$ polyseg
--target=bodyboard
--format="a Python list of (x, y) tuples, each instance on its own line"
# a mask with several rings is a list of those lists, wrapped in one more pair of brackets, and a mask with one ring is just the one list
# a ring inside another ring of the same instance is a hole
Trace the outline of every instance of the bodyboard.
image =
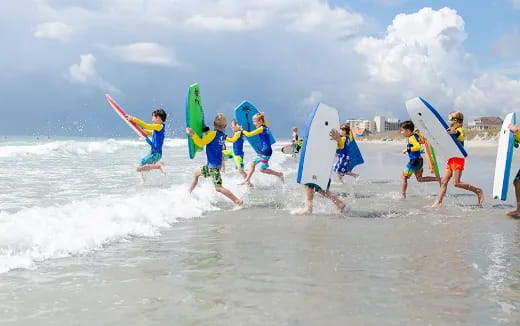
[(300, 153), (299, 165), (297, 175), (297, 183), (304, 184), (310, 183), (315, 184), (325, 190), (329, 188), (333, 164), (336, 156), (337, 142), (330, 139), (330, 133), (331, 129), (339, 130), (339, 115), (337, 110), (323, 103), (319, 103), (310, 114), (306, 124), (303, 144)]
[[(204, 114), (202, 106), (199, 84), (195, 83), (195, 84), (190, 85), (187, 96), (186, 101), (186, 127), (191, 128), (201, 139), (203, 135), (202, 129), (204, 124)], [(203, 151), (203, 148), (196, 145), (193, 141), (191, 136), (187, 134), (188, 142), (188, 150), (190, 159), (194, 158), (197, 152)]]
[[(248, 101), (244, 101), (235, 108), (235, 117), (239, 125), (245, 130), (249, 132), (257, 129), (253, 123), (253, 116), (257, 113), (259, 113), (258, 109)], [(247, 137), (248, 141), (257, 154), (261, 154), (261, 144), (259, 134), (251, 137)], [(272, 145), (276, 142), (271, 132), (270, 137)], [(264, 125), (269, 126), (267, 120), (266, 120)]]
[(128, 114), (107, 94), (105, 94), (106, 99), (114, 110), (123, 120), (137, 135), (142, 137), (147, 138), (148, 136), (143, 130), (142, 128), (138, 126), (135, 122), (131, 121), (128, 121), (127, 118)]
[(406, 103), (406, 108), (415, 126), (424, 136), (433, 147), (435, 151), (437, 158), (440, 156), (446, 161), (450, 158), (455, 157), (466, 157), (467, 154), (461, 143), (456, 139), (455, 135), (451, 135), (446, 131), (449, 127), (436, 110), (430, 104), (420, 97), (410, 99)]
[(500, 132), (498, 144), (494, 177), (493, 190), (493, 198), (502, 200), (503, 201), (507, 199), (508, 189), (514, 144), (514, 134), (509, 129), (509, 124), (516, 124), (516, 113), (510, 113), (505, 116)]

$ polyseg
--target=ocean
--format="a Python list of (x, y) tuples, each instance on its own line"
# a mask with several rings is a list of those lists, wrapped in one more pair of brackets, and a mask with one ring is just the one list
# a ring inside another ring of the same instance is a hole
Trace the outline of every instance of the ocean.
[[(211, 180), (202, 180), (191, 195), (187, 193), (193, 170), (206, 162), (202, 152), (193, 160), (188, 159), (186, 139), (167, 139), (164, 148), (165, 177), (158, 171), (148, 172), (143, 183), (134, 168), (150, 148), (141, 139), (3, 137), (0, 141), (0, 325), (436, 325), (520, 325), (520, 222), (504, 215), (516, 205), (512, 184), (506, 202), (491, 199), (497, 141), (467, 141), (468, 158), (462, 180), (483, 188), (485, 195), (484, 207), (477, 207), (474, 194), (450, 186), (442, 208), (431, 208), (438, 190), (437, 183), (417, 183), (413, 178), (409, 183), (407, 200), (400, 200), (400, 174), (408, 159), (401, 152), (405, 141), (358, 143), (366, 162), (354, 170), (360, 178), (345, 177), (345, 184), (333, 183), (331, 188), (347, 202), (347, 211), (339, 214), (331, 202), (316, 196), (314, 214), (300, 216), (291, 213), (304, 205), (304, 188), (295, 182), (298, 160), (281, 153), (280, 148), (289, 141), (281, 141), (275, 145), (270, 167), (286, 174), (284, 185), (278, 178), (256, 172), (252, 179), (254, 189), (239, 185), (241, 178), (230, 159), (223, 175), (224, 185), (245, 201), (243, 209), (237, 211), (229, 200), (214, 190)], [(520, 166), (519, 154), (515, 153), (511, 175), (513, 179)], [(254, 154), (246, 147), (246, 165)]]

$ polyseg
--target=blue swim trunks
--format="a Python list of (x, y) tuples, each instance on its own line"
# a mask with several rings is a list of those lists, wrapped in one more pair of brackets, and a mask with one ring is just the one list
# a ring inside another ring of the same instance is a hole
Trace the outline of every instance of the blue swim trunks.
[(260, 165), (260, 169), (263, 170), (268, 169), (269, 167), (268, 160), (269, 162), (270, 156), (266, 156), (259, 154), (253, 158), (253, 162), (261, 164)]
[(421, 158), (415, 158), (410, 160), (406, 166), (403, 171), (403, 175), (406, 177), (409, 177), (414, 174), (420, 176), (422, 175), (423, 169), (423, 159)]
[(141, 166), (147, 165), (148, 164), (152, 164), (156, 163), (161, 159), (162, 155), (163, 154), (157, 153), (150, 153), (141, 160)]

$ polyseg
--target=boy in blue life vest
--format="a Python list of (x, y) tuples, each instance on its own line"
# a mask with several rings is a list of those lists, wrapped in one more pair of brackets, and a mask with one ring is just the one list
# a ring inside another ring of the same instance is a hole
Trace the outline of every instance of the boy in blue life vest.
[(233, 149), (227, 149), (223, 150), (224, 157), (227, 159), (233, 159), (235, 163), (236, 168), (241, 175), (245, 179), (247, 175), (244, 170), (244, 162), (243, 164), (244, 152), (243, 148), (244, 142), (244, 137), (241, 129), (239, 125), (237, 124), (236, 119), (231, 119), (231, 128), (234, 133), (233, 137), (227, 137), (225, 141), (233, 143)]
[(141, 127), (148, 136), (152, 136), (152, 140), (146, 137), (146, 140), (151, 147), (151, 151), (149, 154), (142, 158), (140, 165), (136, 170), (142, 174), (142, 172), (154, 169), (159, 169), (164, 175), (165, 172), (163, 164), (158, 162), (162, 156), (162, 151), (165, 135), (165, 126), (164, 122), (166, 121), (167, 115), (163, 109), (158, 109), (152, 112), (152, 123), (148, 124), (137, 118), (129, 115), (127, 116), (127, 120), (134, 122)]
[(214, 121), (215, 130), (207, 131), (202, 140), (191, 128), (187, 128), (186, 131), (191, 137), (193, 141), (197, 146), (202, 147), (206, 146), (207, 164), (194, 172), (192, 182), (189, 188), (189, 193), (191, 193), (197, 185), (199, 177), (203, 176), (204, 178), (211, 177), (216, 191), (221, 193), (231, 200), (237, 206), (242, 206), (243, 202), (230, 191), (222, 186), (221, 170), (222, 162), (222, 148), (225, 142), (226, 137), (224, 133), (227, 123), (225, 116), (221, 113), (218, 113)]
[(431, 182), (433, 181), (440, 182), (440, 178), (430, 176), (424, 177), (422, 176), (423, 170), (423, 159), (421, 156), (421, 139), (419, 135), (413, 131), (415, 127), (412, 121), (405, 121), (400, 124), (401, 134), (408, 139), (407, 146), (403, 151), (403, 154), (408, 153), (409, 161), (402, 173), (401, 180), (401, 197), (406, 199), (407, 184), (408, 186), (407, 180), (414, 174), (418, 182)]
[(257, 135), (259, 135), (262, 148), (261, 149), (261, 153), (256, 156), (251, 163), (245, 179), (243, 184), (249, 184), (251, 176), (252, 176), (255, 170), (256, 165), (260, 163), (260, 171), (263, 173), (274, 175), (280, 178), (283, 183), (284, 181), (284, 177), (282, 172), (278, 172), (270, 169), (268, 163), (271, 156), (272, 152), (270, 137), (270, 132), (269, 128), (265, 124), (265, 118), (263, 113), (258, 113), (253, 116), (253, 123), (257, 129), (253, 131), (249, 132), (244, 130), (241, 132), (247, 137), (251, 137)]

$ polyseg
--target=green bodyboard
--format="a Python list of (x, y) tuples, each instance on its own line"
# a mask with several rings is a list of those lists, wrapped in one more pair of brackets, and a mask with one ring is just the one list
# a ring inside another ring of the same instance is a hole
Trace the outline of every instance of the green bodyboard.
[[(186, 126), (192, 129), (201, 139), (203, 136), (204, 114), (201, 99), (199, 85), (197, 83), (190, 85), (188, 92), (186, 100)], [(188, 148), (190, 160), (194, 158), (197, 152), (203, 151), (203, 148), (195, 145), (190, 135), (186, 135), (188, 136)]]

